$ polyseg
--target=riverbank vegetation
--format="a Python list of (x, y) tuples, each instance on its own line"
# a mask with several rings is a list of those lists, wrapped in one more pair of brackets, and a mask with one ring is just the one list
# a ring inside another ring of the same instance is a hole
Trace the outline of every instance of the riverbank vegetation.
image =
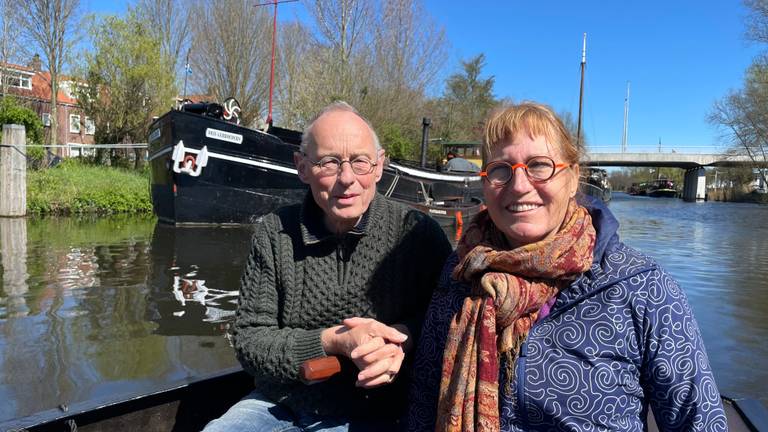
[(131, 170), (86, 164), (76, 159), (68, 159), (55, 167), (41, 170), (30, 170), (27, 174), (27, 208), (29, 213), (35, 215), (105, 214), (124, 213), (147, 213), (152, 211), (149, 189), (149, 178), (147, 170)]
[(768, 0), (745, 0), (745, 4), (750, 11), (747, 21), (746, 37), (763, 48), (763, 52), (755, 57), (745, 73), (744, 83), (741, 89), (732, 90), (720, 100), (716, 102), (709, 116), (709, 122), (720, 128), (724, 138), (730, 146), (729, 153), (748, 156), (752, 162), (752, 180), (756, 183), (754, 188), (765, 190), (768, 185), (768, 58)]

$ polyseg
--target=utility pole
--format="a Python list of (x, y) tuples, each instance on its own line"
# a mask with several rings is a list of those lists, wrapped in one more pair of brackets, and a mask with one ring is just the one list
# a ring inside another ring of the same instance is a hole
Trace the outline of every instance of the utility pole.
[(580, 68), (581, 71), (580, 84), (579, 107), (577, 125), (577, 129), (576, 144), (577, 148), (582, 148), (581, 143), (582, 114), (583, 108), (584, 81), (584, 77), (586, 61), (586, 38), (587, 34), (585, 32), (583, 35), (583, 43), (582, 56)]
[(190, 50), (188, 48), (188, 51), (186, 57), (184, 75), (185, 79), (184, 80), (184, 84), (182, 102), (182, 104), (185, 99), (186, 101), (187, 81), (188, 77), (191, 72), (189, 61)]
[(630, 83), (631, 82), (627, 81), (627, 93), (625, 98), (624, 109), (624, 120), (623, 125), (622, 144), (621, 146), (623, 154), (627, 151), (628, 125), (629, 100), (630, 94)]

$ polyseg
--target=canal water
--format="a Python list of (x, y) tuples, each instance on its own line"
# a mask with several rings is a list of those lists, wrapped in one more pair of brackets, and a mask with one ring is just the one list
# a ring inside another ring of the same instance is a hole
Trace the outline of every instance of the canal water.
[[(236, 307), (239, 278), (248, 251), (251, 228), (176, 228), (157, 223), (153, 218), (131, 217), (0, 220), (0, 423), (60, 407), (142, 393), (237, 366), (226, 332)], [(726, 395), (759, 399), (768, 406), (768, 278), (768, 207), (751, 204), (717, 203), (687, 203), (674, 199), (649, 198), (615, 194), (609, 206), (621, 222), (620, 236), (628, 244), (653, 256), (678, 280), (686, 292), (699, 322), (720, 389)]]

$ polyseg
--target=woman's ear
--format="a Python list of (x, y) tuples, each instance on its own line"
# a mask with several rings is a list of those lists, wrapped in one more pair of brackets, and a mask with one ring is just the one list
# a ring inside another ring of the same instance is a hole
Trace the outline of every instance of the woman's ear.
[(571, 168), (573, 172), (573, 180), (571, 183), (570, 197), (574, 197), (579, 187), (580, 172), (580, 168), (578, 164), (574, 164)]

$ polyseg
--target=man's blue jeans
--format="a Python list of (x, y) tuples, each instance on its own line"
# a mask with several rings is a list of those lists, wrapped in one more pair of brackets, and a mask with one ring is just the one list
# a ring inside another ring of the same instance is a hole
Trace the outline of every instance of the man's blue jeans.
[(270, 402), (256, 391), (254, 391), (233, 406), (221, 417), (210, 422), (205, 428), (203, 432), (317, 432), (394, 431), (399, 429), (394, 419), (387, 422), (366, 420), (322, 417), (310, 414), (296, 414), (286, 408)]

